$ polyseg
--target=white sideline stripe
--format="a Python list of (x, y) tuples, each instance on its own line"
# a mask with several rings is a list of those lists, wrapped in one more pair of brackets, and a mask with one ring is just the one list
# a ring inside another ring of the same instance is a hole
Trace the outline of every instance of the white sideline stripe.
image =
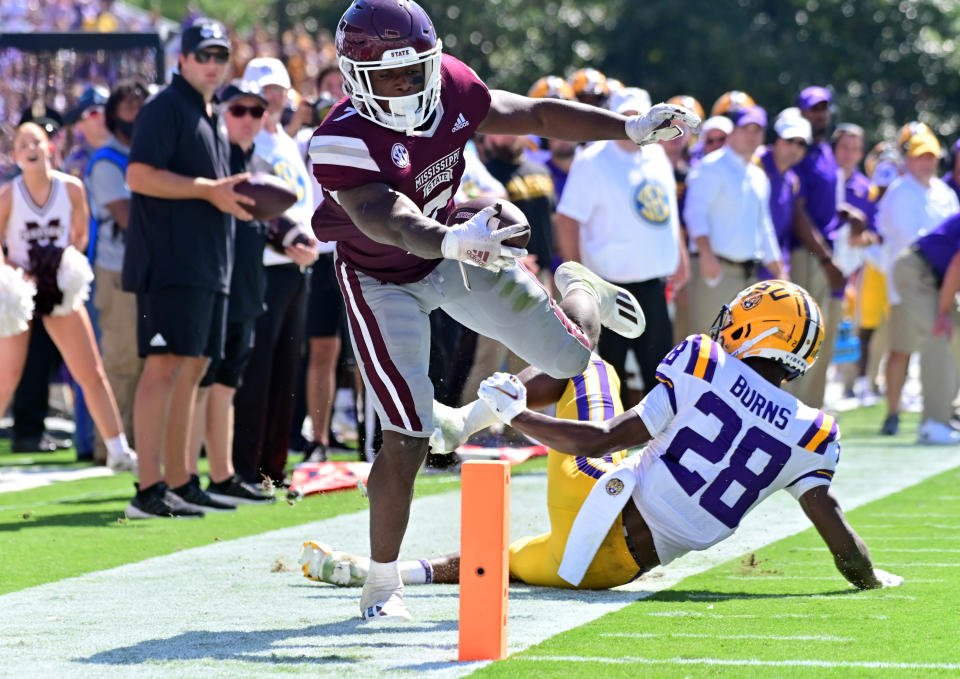
[(901, 514), (897, 513), (871, 513), (871, 516), (886, 518), (913, 519), (916, 518), (945, 518), (956, 519), (959, 517), (955, 514), (931, 513), (905, 513)]
[(792, 660), (731, 659), (723, 658), (669, 658), (663, 659), (640, 657), (623, 657), (619, 658), (572, 656), (516, 656), (513, 660), (535, 662), (568, 662), (614, 664), (677, 665), (757, 666), (770, 667), (809, 667), (842, 668), (895, 669), (912, 669), (949, 670), (960, 669), (960, 663), (907, 663), (880, 661), (840, 661), (796, 659)]
[(754, 634), (722, 635), (687, 633), (601, 633), (599, 637), (624, 638), (691, 638), (737, 640), (765, 640), (788, 641), (813, 641), (836, 642), (855, 642), (857, 638), (842, 637), (827, 635), (758, 635)]
[[(0, 677), (54, 676), (75, 679), (192, 679), (202, 675), (222, 679), (310, 672), (347, 679), (417, 674), (419, 679), (455, 679), (475, 671), (485, 663), (456, 663), (458, 588), (440, 585), (406, 588), (406, 599), (416, 621), (396, 630), (367, 630), (357, 626), (359, 590), (323, 586), (303, 579), (296, 561), (302, 541), (321, 539), (344, 551), (367, 553), (368, 519), (365, 511), (183, 551), (51, 583), (0, 596)], [(515, 653), (670, 587), (688, 577), (810, 527), (800, 507), (788, 493), (776, 493), (745, 518), (737, 534), (706, 551), (690, 553), (628, 585), (611, 591), (573, 591), (511, 586), (509, 652)], [(846, 445), (840, 470), (832, 486), (847, 511), (960, 465), (960, 445), (930, 458), (925, 448), (906, 446), (884, 448), (852, 443)], [(400, 558), (406, 559), (450, 552), (459, 545), (459, 494), (452, 492), (415, 499)], [(548, 527), (543, 475), (515, 476), (511, 483), (511, 534), (515, 537), (540, 533)], [(777, 613), (797, 600), (766, 601), (754, 619), (793, 618), (798, 614)], [(837, 575), (830, 558), (813, 556), (817, 575)], [(149, 523), (130, 522), (116, 530), (147, 531), (156, 529)], [(914, 454), (924, 463), (903, 465), (905, 455)], [(828, 622), (838, 620), (837, 615), (804, 616)], [(886, 616), (866, 615), (861, 619), (886, 620)], [(29, 625), (23, 624), (24, 611), (29, 611)], [(324, 501), (320, 498), (306, 498), (303, 503)]]
[(960, 535), (956, 536), (890, 536), (892, 537), (876, 536), (868, 537), (861, 535), (868, 543), (891, 541), (920, 541), (924, 542), (937, 541), (943, 541), (960, 542)]
[[(774, 599), (778, 600), (791, 599), (823, 599), (847, 602), (862, 602), (875, 603), (876, 597), (851, 595), (839, 599), (835, 595), (809, 594), (783, 595), (779, 594), (741, 594), (735, 597), (739, 599)], [(721, 593), (706, 593), (702, 594), (688, 594), (687, 598), (691, 600), (726, 600), (731, 598), (731, 594)], [(887, 599), (894, 599), (915, 600), (916, 597), (910, 595), (884, 594), (882, 598)]]
[[(808, 614), (790, 613), (768, 614), (731, 614), (703, 613), (694, 611), (677, 610), (673, 611), (656, 611), (645, 614), (652, 617), (687, 617), (711, 619), (807, 619), (811, 618), (826, 619), (838, 617), (832, 614)], [(878, 614), (863, 615), (864, 618), (879, 620), (886, 620), (889, 616)]]
[[(799, 576), (777, 575), (765, 575), (747, 576), (727, 575), (725, 579), (744, 581), (781, 580), (801, 580), (824, 581), (832, 581), (842, 583), (846, 582), (839, 573), (835, 576)], [(911, 584), (916, 583), (941, 583), (946, 581), (943, 579), (923, 579), (910, 577), (908, 582)]]
[[(347, 271), (345, 263), (340, 262), (340, 272), (343, 288), (347, 292), (353, 316), (360, 327), (364, 342), (370, 354), (372, 363), (376, 372), (380, 377), (400, 415), (404, 427), (408, 430), (412, 430), (412, 425), (405, 408), (393, 382), (382, 367), (376, 346), (372, 340), (370, 332), (362, 313), (357, 304)], [(362, 282), (358, 280), (358, 285), (362, 288)]]
[[(960, 553), (960, 549), (946, 548), (885, 548), (881, 551), (886, 552), (923, 553)], [(812, 551), (829, 553), (825, 547), (803, 547), (801, 548), (796, 548), (796, 551)], [(958, 538), (950, 538), (955, 540)]]
[(70, 469), (43, 467), (8, 467), (0, 468), (0, 493), (17, 491), (46, 486), (61, 481), (67, 481), (106, 476), (111, 476), (115, 473), (106, 467), (94, 466), (96, 467)]

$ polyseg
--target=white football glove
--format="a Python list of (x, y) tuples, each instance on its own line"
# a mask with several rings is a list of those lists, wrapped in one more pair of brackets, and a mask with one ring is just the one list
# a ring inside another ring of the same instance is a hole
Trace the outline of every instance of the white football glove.
[(874, 575), (880, 582), (883, 588), (899, 586), (904, 582), (904, 577), (896, 575), (880, 569), (874, 568)]
[(478, 390), (478, 396), (505, 424), (509, 424), (515, 417), (526, 409), (526, 388), (517, 377), (509, 373), (497, 372), (483, 381)]
[(683, 134), (683, 130), (671, 124), (675, 120), (685, 123), (694, 132), (698, 131), (702, 120), (694, 113), (688, 109), (678, 105), (659, 103), (650, 108), (645, 114), (629, 116), (625, 124), (626, 135), (638, 145), (645, 145), (661, 141), (675, 139)]
[(488, 223), (499, 214), (500, 205), (496, 204), (485, 208), (465, 222), (449, 227), (441, 243), (441, 252), (444, 258), (455, 259), (465, 263), (495, 271), (512, 266), (516, 259), (527, 255), (527, 250), (503, 245), (502, 242), (529, 229), (527, 224), (516, 224), (493, 232), (492, 228), (498, 222)]

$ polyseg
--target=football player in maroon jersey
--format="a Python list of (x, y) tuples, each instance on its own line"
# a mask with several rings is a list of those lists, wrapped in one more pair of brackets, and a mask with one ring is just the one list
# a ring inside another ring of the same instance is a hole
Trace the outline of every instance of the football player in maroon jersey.
[(413, 1), (354, 0), (338, 24), (335, 43), (347, 98), (335, 105), (310, 141), (310, 160), (325, 197), (312, 219), (318, 239), (337, 242), (336, 271), (347, 309), (354, 349), (383, 428), (383, 442), (369, 478), (371, 570), (360, 600), (363, 620), (408, 620), (397, 559), (408, 518), (415, 477), (427, 451), (433, 427), (432, 406), (433, 387), (428, 376), (429, 312), (438, 308), (477, 332), (501, 341), (520, 357), (554, 377), (570, 377), (583, 371), (591, 355), (584, 336), (601, 324), (628, 337), (641, 334), (644, 320), (634, 297), (572, 262), (559, 267), (555, 279), (564, 299), (558, 306), (530, 273), (514, 261), (526, 251), (502, 244), (526, 225), (498, 228), (497, 207), (485, 209), (463, 224), (445, 226), (464, 167), (463, 148), (475, 132), (548, 137), (577, 141), (626, 138), (643, 145), (683, 134), (674, 119), (697, 129), (700, 118), (680, 105), (658, 104), (642, 115), (626, 117), (588, 105), (554, 99), (535, 99), (488, 88), (467, 65), (444, 53), (428, 15)]

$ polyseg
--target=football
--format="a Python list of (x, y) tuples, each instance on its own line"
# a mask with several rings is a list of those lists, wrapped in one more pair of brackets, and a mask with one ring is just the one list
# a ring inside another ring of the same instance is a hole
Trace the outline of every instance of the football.
[[(465, 222), (478, 212), (487, 207), (494, 204), (500, 204), (500, 212), (489, 220), (488, 224), (493, 231), (516, 224), (527, 224), (527, 218), (517, 206), (503, 199), (490, 197), (483, 197), (469, 200), (456, 206), (447, 221), (448, 226)], [(530, 240), (531, 232), (529, 226), (525, 231), (504, 241), (504, 245), (519, 248), (525, 248)]]
[(278, 217), (297, 201), (297, 194), (285, 181), (278, 177), (264, 172), (259, 172), (254, 174), (249, 178), (238, 183), (233, 187), (236, 192), (252, 198), (256, 201), (256, 205), (243, 205), (245, 209), (253, 215), (254, 219), (265, 221)]
[(309, 245), (310, 241), (305, 234), (301, 232), (293, 221), (281, 216), (267, 221), (266, 241), (268, 245), (281, 254), (285, 254), (285, 247), (292, 246), (301, 243), (305, 245)]

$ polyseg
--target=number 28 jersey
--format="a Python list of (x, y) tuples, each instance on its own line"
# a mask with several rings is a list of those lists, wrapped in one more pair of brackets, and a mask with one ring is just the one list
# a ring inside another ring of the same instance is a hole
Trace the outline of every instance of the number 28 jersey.
[(322, 241), (337, 241), (337, 256), (354, 268), (382, 281), (404, 284), (420, 280), (439, 264), (440, 259), (424, 259), (393, 246), (374, 241), (357, 228), (337, 201), (337, 192), (373, 183), (386, 184), (415, 202), (425, 215), (443, 223), (454, 205), (453, 197), (459, 186), (465, 165), (463, 149), (489, 112), (491, 98), (488, 89), (470, 68), (452, 56), (443, 55), (441, 65), (441, 99), (426, 129), (410, 135), (388, 129), (358, 115), (348, 99), (343, 99), (333, 107), (310, 141), (309, 155), (314, 175), (323, 189), (323, 201), (314, 213), (312, 224), (317, 238)]
[(659, 385), (635, 408), (653, 438), (642, 453), (623, 462), (634, 467), (638, 478), (632, 497), (652, 532), (662, 565), (690, 550), (703, 550), (731, 535), (747, 512), (777, 490), (785, 489), (797, 499), (813, 487), (830, 484), (839, 458), (839, 431), (834, 417), (804, 405), (790, 394), (762, 378), (746, 364), (727, 353), (706, 335), (692, 335), (675, 347), (659, 365), (656, 375)]

